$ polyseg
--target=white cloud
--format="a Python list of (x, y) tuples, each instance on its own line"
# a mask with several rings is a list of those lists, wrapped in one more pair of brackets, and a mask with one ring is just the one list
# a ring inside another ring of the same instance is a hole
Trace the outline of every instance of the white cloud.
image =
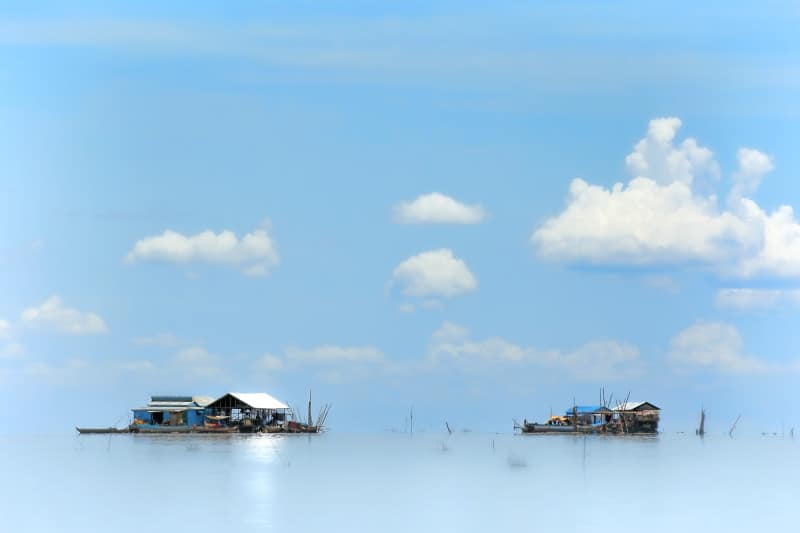
[(62, 300), (59, 296), (55, 295), (49, 298), (39, 306), (26, 309), (21, 316), (23, 323), (33, 326), (39, 326), (63, 333), (78, 335), (104, 333), (108, 330), (103, 319), (95, 313), (89, 312), (83, 312), (76, 309), (64, 307)]
[(729, 324), (714, 322), (699, 322), (678, 333), (671, 341), (671, 346), (667, 357), (670, 361), (686, 368), (705, 368), (726, 373), (743, 374), (763, 373), (770, 370), (770, 365), (764, 361), (755, 357), (747, 355), (744, 351), (744, 341), (736, 328)]
[(290, 361), (301, 363), (337, 363), (341, 362), (354, 363), (370, 363), (381, 362), (385, 359), (382, 351), (372, 346), (350, 346), (322, 345), (308, 349), (303, 349), (295, 347), (291, 347), (286, 350), (286, 356)]
[(655, 119), (650, 125), (648, 136), (638, 143), (626, 160), (629, 169), (635, 177), (626, 184), (616, 183), (610, 188), (590, 184), (578, 177), (571, 182), (566, 208), (559, 214), (545, 221), (532, 235), (531, 240), (542, 257), (556, 261), (604, 265), (637, 266), (660, 264), (701, 264), (725, 276), (748, 278), (760, 276), (800, 277), (800, 226), (790, 206), (782, 206), (768, 214), (752, 200), (741, 196), (742, 192), (752, 192), (773, 166), (771, 158), (755, 149), (743, 148), (739, 150), (739, 170), (734, 174), (727, 208), (721, 208), (716, 195), (703, 196), (694, 192), (693, 181), (698, 175), (719, 173), (711, 153), (689, 138), (676, 148), (673, 142), (680, 121), (676, 119)]
[(464, 261), (454, 256), (453, 252), (448, 249), (439, 249), (418, 254), (405, 260), (396, 267), (393, 272), (393, 279), (405, 285), (404, 294), (420, 297), (436, 296), (451, 297), (475, 290), (478, 285), (477, 280)]
[(238, 238), (235, 233), (226, 230), (218, 233), (208, 230), (192, 236), (187, 236), (171, 230), (166, 230), (163, 234), (144, 238), (136, 242), (133, 248), (125, 257), (126, 262), (147, 261), (161, 261), (179, 263), (204, 262), (216, 264), (224, 264), (238, 267), (245, 275), (260, 276), (268, 274), (269, 270), (278, 264), (279, 257), (275, 244), (265, 228), (261, 228)]
[(403, 303), (398, 306), (398, 310), (403, 313), (411, 313), (415, 312), (416, 308), (414, 304), (408, 303)]
[(21, 343), (17, 342), (9, 342), (3, 345), (0, 345), (0, 359), (16, 359), (25, 356), (25, 348)]
[(731, 194), (733, 198), (737, 198), (744, 194), (749, 194), (755, 191), (758, 187), (766, 174), (774, 170), (774, 165), (770, 156), (758, 150), (744, 147), (737, 150), (737, 157), (739, 164), (739, 169), (734, 175), (734, 187)]
[(10, 337), (11, 331), (11, 326), (9, 322), (3, 319), (0, 319), (0, 339), (6, 339)]
[(147, 346), (174, 347), (184, 343), (184, 341), (173, 334), (168, 332), (166, 333), (161, 333), (154, 335), (135, 338), (133, 342), (138, 345)]
[(715, 197), (704, 198), (693, 195), (688, 184), (678, 181), (663, 186), (648, 178), (635, 178), (626, 187), (617, 182), (610, 190), (578, 179), (572, 180), (567, 208), (559, 215), (548, 220), (533, 233), (532, 240), (543, 257), (559, 261), (617, 265), (649, 265), (663, 263), (698, 262), (718, 264), (733, 260), (746, 249), (757, 249), (761, 235), (758, 227), (732, 213), (719, 213)]
[(626, 157), (626, 166), (633, 177), (646, 177), (660, 184), (668, 184), (677, 181), (690, 185), (695, 177), (704, 173), (717, 177), (720, 169), (713, 158), (713, 153), (708, 148), (700, 147), (694, 139), (688, 137), (678, 148), (673, 145), (674, 138), (682, 123), (679, 118), (669, 117), (650, 120), (647, 136), (636, 144), (633, 152)]
[(218, 358), (210, 353), (205, 348), (196, 346), (182, 349), (178, 351), (175, 357), (175, 362), (179, 368), (183, 370), (185, 375), (194, 378), (218, 378), (224, 375), (224, 370), (218, 365)]
[(717, 291), (715, 298), (716, 305), (721, 308), (743, 311), (772, 309), (780, 306), (786, 304), (795, 306), (800, 305), (800, 290), (796, 289), (767, 289), (745, 288), (725, 288)]
[(259, 370), (268, 372), (277, 371), (283, 369), (284, 365), (283, 361), (280, 357), (270, 354), (265, 354), (256, 361), (256, 366)]
[(421, 195), (413, 201), (400, 204), (394, 207), (394, 220), (399, 223), (408, 224), (441, 223), (464, 224), (474, 224), (479, 223), (485, 218), (485, 213), (481, 205), (466, 205), (450, 197), (437, 192)]
[(467, 329), (457, 324), (446, 322), (433, 334), (428, 356), (435, 362), (451, 361), (468, 365), (476, 363), (493, 365), (512, 364), (529, 364), (552, 370), (559, 370), (579, 380), (587, 381), (600, 380), (613, 380), (633, 377), (641, 374), (643, 370), (638, 348), (630, 344), (613, 341), (591, 341), (570, 352), (563, 352), (559, 350), (542, 350), (527, 346), (521, 346), (502, 338), (496, 337), (480, 341), (472, 340)]

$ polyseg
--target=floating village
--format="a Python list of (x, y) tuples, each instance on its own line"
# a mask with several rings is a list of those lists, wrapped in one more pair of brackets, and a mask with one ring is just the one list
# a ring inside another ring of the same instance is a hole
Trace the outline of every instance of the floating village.
[(522, 424), (515, 423), (515, 429), (519, 429), (523, 434), (543, 434), (564, 433), (621, 435), (632, 434), (657, 434), (660, 414), (660, 408), (649, 402), (643, 401), (632, 402), (627, 400), (616, 405), (612, 408), (607, 405), (584, 406), (574, 405), (566, 410), (563, 415), (551, 415), (547, 421), (543, 423), (529, 422), (525, 419)]
[[(132, 422), (125, 428), (109, 427), (101, 428), (75, 427), (80, 434), (134, 433), (147, 434), (164, 434), (187, 433), (199, 434), (230, 433), (320, 433), (324, 430), (331, 404), (323, 405), (316, 418), (312, 418), (312, 405), (309, 397), (306, 420), (300, 420), (296, 411), (283, 402), (266, 393), (243, 393), (229, 392), (216, 399), (206, 396), (153, 395), (145, 406), (132, 408)], [(647, 401), (622, 401), (612, 407), (601, 392), (601, 404), (591, 406), (574, 404), (560, 414), (551, 414), (545, 422), (529, 422), (526, 418), (522, 423), (514, 422), (514, 429), (523, 434), (597, 434), (617, 435), (657, 434), (661, 408)]]
[(156, 434), (197, 433), (202, 434), (225, 433), (319, 433), (324, 429), (330, 405), (323, 405), (316, 418), (312, 418), (310, 397), (306, 421), (300, 421), (294, 409), (266, 393), (238, 393), (230, 392), (216, 399), (205, 396), (185, 396), (163, 395), (152, 396), (146, 406), (132, 408), (132, 423), (125, 428), (108, 427), (104, 428), (76, 427), (77, 431), (82, 434), (132, 433)]

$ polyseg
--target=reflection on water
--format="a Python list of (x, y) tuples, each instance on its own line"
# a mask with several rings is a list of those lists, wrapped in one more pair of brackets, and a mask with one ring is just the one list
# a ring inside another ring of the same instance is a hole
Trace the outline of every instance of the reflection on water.
[(791, 514), (800, 493), (796, 485), (800, 472), (800, 441), (785, 438), (666, 435), (644, 438), (558, 435), (526, 436), (483, 434), (330, 434), (314, 435), (117, 435), (33, 437), (0, 437), (0, 494), (5, 510), (1, 531), (133, 531), (189, 530), (198, 532), (277, 531), (494, 531), (518, 528), (551, 531), (741, 531), (789, 529), (797, 522)]

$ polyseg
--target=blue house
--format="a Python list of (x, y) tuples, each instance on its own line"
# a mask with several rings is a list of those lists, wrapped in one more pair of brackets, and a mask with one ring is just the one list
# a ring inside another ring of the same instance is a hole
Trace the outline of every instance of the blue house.
[(611, 420), (613, 413), (611, 410), (603, 406), (575, 406), (566, 410), (565, 416), (575, 423), (574, 419), (577, 415), (577, 423), (580, 425), (601, 425)]
[(205, 420), (206, 406), (213, 401), (213, 398), (204, 396), (153, 396), (146, 406), (132, 409), (134, 421), (132, 426), (143, 429), (154, 428), (162, 428), (189, 429), (195, 426), (202, 426)]

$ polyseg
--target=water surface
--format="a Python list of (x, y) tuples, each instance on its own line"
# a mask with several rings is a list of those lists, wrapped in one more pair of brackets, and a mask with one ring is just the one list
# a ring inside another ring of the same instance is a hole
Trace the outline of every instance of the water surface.
[(323, 435), (222, 435), (0, 436), (0, 495), (5, 511), (0, 531), (103, 531), (126, 532), (151, 531), (235, 532), (244, 531), (497, 531), (515, 529), (548, 531), (797, 531), (798, 519), (794, 509), (800, 499), (800, 441), (776, 437), (748, 437), (665, 435), (649, 438), (461, 433), (447, 434), (352, 434), (331, 432)]

